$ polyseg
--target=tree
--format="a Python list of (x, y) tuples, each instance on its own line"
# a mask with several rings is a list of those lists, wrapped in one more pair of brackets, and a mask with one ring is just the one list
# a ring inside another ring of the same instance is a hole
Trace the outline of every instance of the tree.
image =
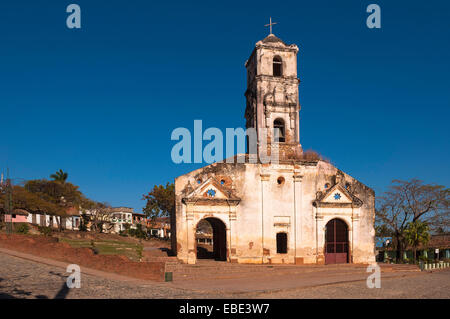
[(408, 244), (413, 248), (413, 255), (414, 263), (416, 263), (416, 254), (417, 248), (420, 244), (424, 244), (424, 245), (428, 243), (430, 239), (429, 228), (427, 224), (418, 220), (408, 223), (404, 233), (405, 239)]
[[(87, 209), (97, 207), (97, 203), (86, 198), (79, 189), (79, 187), (68, 182), (63, 183), (53, 180), (40, 179), (36, 180), (30, 180), (25, 183), (25, 189), (31, 193), (35, 194), (45, 201), (52, 203), (61, 207), (60, 213), (56, 214), (49, 213), (63, 218), (67, 216), (67, 210), (71, 207), (75, 207), (78, 209)], [(59, 229), (62, 230), (62, 223), (57, 218)]]
[(76, 205), (83, 202), (85, 198), (82, 193), (78, 189), (79, 187), (70, 183), (62, 183), (55, 181), (49, 181), (45, 179), (40, 179), (36, 180), (30, 180), (25, 183), (25, 187), (28, 191), (36, 194), (45, 200), (56, 204), (60, 204), (65, 203), (69, 205)]
[(112, 222), (111, 213), (112, 213), (110, 205), (106, 203), (100, 203), (92, 201), (85, 204), (83, 216), (83, 221), (85, 224), (88, 223), (90, 224), (90, 230), (98, 232), (102, 234), (103, 230), (109, 231), (115, 226)]
[(385, 225), (386, 230), (391, 232), (396, 250), (397, 260), (401, 260), (406, 243), (405, 238), (405, 231), (408, 226), (408, 223), (417, 221), (426, 222), (432, 232), (440, 227), (446, 229), (450, 227), (449, 198), (449, 190), (442, 185), (424, 184), (421, 180), (414, 179), (407, 181), (394, 180), (383, 196), (379, 198), (376, 213), (376, 221), (377, 225)]
[(213, 232), (212, 226), (211, 225), (207, 220), (203, 219), (197, 224), (196, 232), (206, 234), (212, 234)]
[(63, 184), (65, 183), (68, 177), (68, 173), (63, 171), (61, 168), (60, 170), (55, 173), (56, 174), (51, 174), (50, 177), (51, 178), (55, 181), (59, 182)]
[(147, 200), (146, 206), (143, 209), (143, 211), (147, 217), (151, 219), (153, 223), (157, 217), (167, 217), (174, 213), (175, 209), (175, 198), (174, 183), (167, 183), (166, 186), (160, 185), (155, 185), (151, 191), (147, 194), (143, 196), (143, 200)]
[[(62, 208), (59, 214), (49, 214), (59, 216), (61, 219), (67, 216), (66, 212), (69, 207), (79, 207), (86, 199), (83, 194), (79, 191), (77, 186), (67, 182), (62, 182), (53, 180), (49, 181), (45, 179), (40, 179), (36, 180), (30, 180), (25, 183), (25, 189), (30, 192), (38, 196), (45, 201), (52, 203)], [(62, 230), (62, 224), (59, 219), (57, 219), (59, 230)]]
[(375, 225), (375, 236), (379, 238), (388, 237), (392, 237), (392, 232), (389, 227), (385, 224), (380, 224), (382, 225)]
[[(62, 208), (54, 204), (43, 199), (39, 196), (26, 190), (24, 187), (18, 186), (13, 186), (12, 191), (12, 209), (22, 209), (27, 211), (31, 213), (47, 213), (55, 215), (63, 214)], [(0, 210), (4, 211), (6, 207), (6, 200), (5, 194), (0, 197)]]

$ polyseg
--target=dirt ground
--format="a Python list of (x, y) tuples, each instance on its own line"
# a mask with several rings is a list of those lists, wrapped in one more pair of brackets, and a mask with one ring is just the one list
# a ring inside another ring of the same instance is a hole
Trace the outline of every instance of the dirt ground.
[(83, 241), (70, 240), (61, 236), (57, 237), (34, 235), (27, 235), (11, 234), (13, 235), (0, 234), (0, 247), (60, 261), (67, 262), (105, 271), (141, 279), (161, 281), (164, 280), (165, 267), (165, 263), (160, 261), (146, 262), (133, 261), (133, 258), (140, 259), (140, 257), (134, 255), (133, 251), (137, 253), (140, 249), (141, 253), (144, 247), (135, 243), (111, 241), (99, 241), (97, 237), (93, 242), (93, 248), (89, 240), (89, 246)]
[[(317, 278), (324, 278), (323, 270), (305, 272), (304, 276), (295, 276), (297, 281), (293, 288), (271, 289), (269, 284), (279, 279), (268, 274), (260, 283), (260, 288), (249, 291), (238, 291), (240, 286), (227, 287), (219, 282), (209, 283), (205, 279), (203, 287), (181, 287), (174, 282), (170, 283), (165, 282), (161, 283), (139, 280), (132, 281), (115, 278), (110, 275), (88, 273), (82, 269), (81, 288), (68, 289), (65, 283), (68, 275), (64, 267), (51, 263), (47, 264), (13, 256), (0, 252), (0, 298), (16, 298), (39, 299), (67, 298), (72, 299), (99, 298), (103, 299), (118, 298), (150, 298), (154, 299), (165, 298), (189, 299), (228, 298), (272, 298), (317, 299), (330, 298), (334, 299), (345, 298), (437, 298), (450, 299), (450, 268), (433, 272), (412, 272), (407, 275), (392, 277), (382, 277), (381, 288), (368, 289), (364, 280), (329, 283), (325, 285), (318, 285)], [(327, 276), (336, 280), (342, 280), (342, 272), (337, 269), (326, 269)], [(306, 280), (312, 280), (316, 282), (314, 287), (306, 286), (302, 287)], [(348, 274), (351, 280), (357, 279), (353, 272)], [(241, 280), (241, 286), (250, 284), (245, 280)], [(291, 283), (293, 278), (288, 278)]]

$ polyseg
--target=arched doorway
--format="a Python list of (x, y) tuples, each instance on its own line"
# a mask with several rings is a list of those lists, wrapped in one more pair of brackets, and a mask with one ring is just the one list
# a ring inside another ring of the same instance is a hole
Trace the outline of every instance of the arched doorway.
[(226, 225), (218, 218), (209, 217), (203, 219), (197, 224), (196, 231), (196, 236), (197, 258), (200, 259), (212, 259), (220, 261), (227, 261)]
[(343, 220), (337, 219), (332, 219), (326, 224), (325, 237), (325, 264), (329, 264), (348, 263), (349, 256), (348, 233), (348, 228), (346, 224)]

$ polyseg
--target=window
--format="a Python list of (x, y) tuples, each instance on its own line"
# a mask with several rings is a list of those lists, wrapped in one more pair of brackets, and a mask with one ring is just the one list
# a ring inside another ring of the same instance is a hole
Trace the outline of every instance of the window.
[(285, 142), (285, 130), (284, 121), (281, 119), (276, 119), (274, 122), (273, 126), (274, 128), (274, 138), (275, 142)]
[(284, 177), (280, 176), (281, 177), (278, 177), (277, 181), (278, 185), (282, 185), (283, 184), (285, 180)]
[(280, 57), (279, 56), (275, 56), (273, 59), (273, 76), (276, 77), (281, 77), (282, 75), (282, 61)]
[(287, 252), (287, 234), (285, 233), (277, 233), (276, 237), (277, 249), (277, 253), (280, 254), (286, 254)]

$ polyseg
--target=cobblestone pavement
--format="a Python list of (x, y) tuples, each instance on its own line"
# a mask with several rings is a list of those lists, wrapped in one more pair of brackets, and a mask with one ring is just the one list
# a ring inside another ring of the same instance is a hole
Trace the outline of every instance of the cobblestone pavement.
[(137, 282), (133, 283), (107, 279), (97, 276), (82, 274), (81, 289), (67, 289), (65, 284), (67, 276), (64, 269), (0, 253), (0, 298), (123, 298), (181, 298), (185, 299), (196, 298), (450, 298), (450, 270), (443, 270), (431, 273), (417, 273), (404, 277), (382, 279), (381, 289), (367, 289), (365, 282), (357, 282), (337, 284), (310, 288), (282, 290), (274, 292), (224, 293), (217, 291), (207, 291), (187, 289), (183, 289), (167, 283), (161, 283)]
[[(81, 298), (205, 298), (201, 292), (193, 292), (182, 289), (169, 287), (163, 283), (139, 284), (119, 281), (83, 274), (81, 278), (81, 288), (67, 289), (66, 282), (68, 274), (61, 268), (35, 262), (0, 253), (0, 298), (41, 298), (45, 299), (62, 298), (74, 299)], [(209, 298), (221, 298), (220, 294)]]
[(251, 298), (283, 298), (281, 299), (294, 298), (301, 299), (305, 298), (314, 299), (318, 298), (329, 299), (341, 298), (350, 299), (403, 299), (412, 298), (427, 299), (431, 298), (450, 299), (450, 269), (445, 269), (430, 273), (420, 273), (410, 276), (405, 277), (385, 278), (381, 280), (381, 288), (376, 288), (368, 289), (365, 282), (357, 282), (337, 284), (303, 289), (297, 289), (260, 294), (253, 294)]

